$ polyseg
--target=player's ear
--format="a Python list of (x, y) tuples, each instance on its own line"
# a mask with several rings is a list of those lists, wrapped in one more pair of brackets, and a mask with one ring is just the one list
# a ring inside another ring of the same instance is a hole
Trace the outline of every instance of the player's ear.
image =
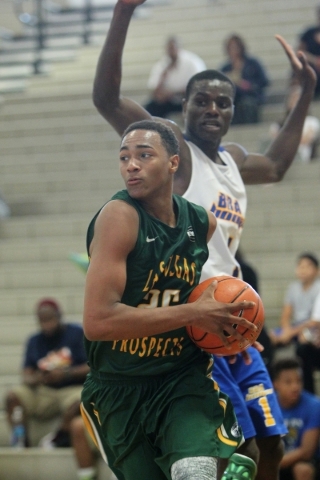
[(171, 156), (169, 162), (170, 171), (173, 173), (175, 173), (178, 169), (180, 159), (178, 154)]

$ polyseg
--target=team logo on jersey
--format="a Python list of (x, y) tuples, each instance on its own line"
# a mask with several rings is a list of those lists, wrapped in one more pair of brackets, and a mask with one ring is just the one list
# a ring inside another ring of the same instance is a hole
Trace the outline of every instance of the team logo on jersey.
[(234, 437), (237, 438), (242, 436), (242, 432), (240, 427), (238, 423), (236, 421), (236, 424), (235, 422), (231, 428), (231, 432)]
[(229, 221), (235, 224), (240, 228), (242, 228), (245, 219), (241, 211), (240, 205), (238, 201), (230, 196), (220, 192), (218, 202), (212, 205), (211, 210), (218, 219)]
[(189, 239), (191, 242), (195, 242), (195, 236), (194, 231), (192, 226), (189, 226), (187, 230), (187, 234), (189, 238)]
[(157, 237), (158, 239), (158, 236), (151, 238), (148, 236), (146, 238), (146, 242), (148, 243), (152, 242), (156, 240)]

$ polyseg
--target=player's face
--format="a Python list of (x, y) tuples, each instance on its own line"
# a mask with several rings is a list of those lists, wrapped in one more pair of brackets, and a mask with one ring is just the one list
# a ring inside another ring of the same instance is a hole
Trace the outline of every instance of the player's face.
[(277, 392), (279, 399), (280, 403), (288, 407), (297, 403), (300, 397), (303, 388), (302, 373), (300, 369), (289, 369), (287, 370), (283, 370), (275, 381), (274, 386)]
[(61, 325), (60, 316), (55, 309), (48, 305), (41, 307), (38, 311), (38, 317), (40, 325), (40, 328), (43, 334), (47, 336), (52, 336), (59, 330)]
[(186, 131), (190, 139), (198, 143), (202, 141), (206, 142), (211, 141), (215, 142), (227, 133), (233, 114), (233, 90), (231, 85), (227, 82), (215, 79), (216, 80), (202, 80), (194, 83), (188, 101), (184, 103), (184, 114)]
[(134, 130), (126, 135), (122, 141), (119, 155), (120, 161), (120, 171), (129, 194), (133, 198), (142, 200), (162, 193), (162, 189), (168, 187), (172, 188), (172, 164), (170, 160), (174, 157), (170, 157), (162, 143), (160, 135), (156, 131), (140, 130)]
[(311, 282), (315, 280), (318, 274), (318, 269), (314, 264), (314, 263), (307, 258), (302, 258), (299, 262), (296, 268), (296, 275), (299, 280), (303, 283), (307, 283)]

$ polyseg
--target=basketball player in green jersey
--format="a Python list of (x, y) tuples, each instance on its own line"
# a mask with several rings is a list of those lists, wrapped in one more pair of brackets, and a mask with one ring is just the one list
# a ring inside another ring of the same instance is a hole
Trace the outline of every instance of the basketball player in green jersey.
[(180, 197), (172, 194), (173, 176), (179, 165), (178, 142), (171, 128), (153, 121), (142, 121), (129, 126), (122, 139), (120, 151), (120, 171), (127, 189), (117, 193), (94, 217), (88, 229), (87, 243), (90, 260), (85, 286), (84, 319), (85, 344), (91, 371), (84, 385), (81, 408), (86, 427), (109, 465), (119, 480), (195, 480), (216, 480), (217, 457), (228, 458), (242, 441), (242, 434), (227, 396), (221, 393), (210, 376), (211, 356), (195, 346), (186, 333), (185, 325), (195, 325), (218, 336), (226, 343), (224, 332), (234, 333), (233, 324), (242, 324), (253, 330), (254, 326), (241, 317), (233, 316), (232, 312), (253, 307), (253, 302), (239, 302), (235, 304), (223, 304), (214, 300), (214, 284), (207, 289), (196, 303), (186, 304), (189, 294), (199, 281), (202, 266), (208, 257), (207, 242), (215, 230), (216, 222), (214, 215)]
[[(180, 165), (174, 180), (174, 192), (208, 209), (216, 210), (217, 227), (209, 245), (209, 260), (204, 267), (202, 275), (214, 276), (224, 274), (235, 275), (239, 268), (234, 256), (239, 242), (246, 210), (246, 199), (245, 184), (273, 183), (281, 181), (292, 162), (299, 144), (304, 121), (313, 95), (316, 77), (302, 52), (296, 54), (290, 46), (281, 36), (276, 36), (289, 60), (292, 72), (301, 89), (299, 100), (285, 122), (276, 139), (264, 154), (248, 152), (240, 145), (234, 143), (220, 144), (228, 131), (233, 113), (234, 86), (230, 80), (217, 71), (206, 71), (191, 78), (183, 104), (184, 134), (176, 124), (165, 119), (156, 120), (171, 125), (180, 143)], [(279, 465), (283, 452), (280, 428), (284, 427), (282, 421), (269, 428), (265, 428), (264, 418), (265, 412), (259, 403), (260, 397), (250, 402), (250, 413), (246, 394), (253, 385), (260, 385), (259, 371), (265, 374), (264, 390), (272, 392), (272, 385), (260, 355), (256, 355), (262, 369), (251, 368), (250, 373), (243, 359), (238, 357), (235, 367), (241, 366), (235, 379), (231, 373), (231, 366), (226, 365), (230, 371), (223, 388), (227, 393), (236, 391), (241, 406), (239, 414), (247, 412), (247, 421), (241, 422), (245, 430), (246, 441), (239, 451), (231, 457), (227, 471), (222, 475), (223, 480), (248, 478), (248, 473), (239, 453), (250, 456), (258, 465), (257, 480), (278, 480)], [(120, 135), (131, 122), (151, 118), (148, 112), (135, 102), (121, 94), (122, 68), (122, 57), (129, 24), (136, 7), (142, 4), (147, 0), (117, 0), (106, 40), (101, 52), (96, 72), (93, 95), (94, 103), (101, 114)], [(225, 363), (223, 358), (216, 362), (216, 371), (219, 363)], [(268, 403), (271, 397), (276, 402), (275, 395), (271, 393), (268, 397)], [(254, 472), (250, 471), (250, 479), (254, 479)], [(228, 380), (229, 389), (224, 388)], [(252, 403), (258, 408), (253, 411)], [(272, 409), (273, 420), (276, 411)]]

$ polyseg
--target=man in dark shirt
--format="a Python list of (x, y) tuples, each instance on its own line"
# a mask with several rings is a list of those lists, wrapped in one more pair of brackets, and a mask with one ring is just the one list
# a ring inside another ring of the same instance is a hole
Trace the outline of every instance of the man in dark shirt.
[(62, 415), (62, 422), (57, 432), (51, 435), (51, 446), (69, 446), (68, 430), (70, 421), (74, 416), (79, 414), (80, 395), (85, 377), (89, 370), (83, 343), (83, 331), (80, 325), (63, 322), (61, 309), (55, 300), (47, 298), (40, 301), (37, 306), (36, 313), (40, 327), (40, 332), (30, 337), (27, 342), (23, 366), (23, 384), (12, 388), (6, 396), (6, 407), (9, 424), (12, 428), (12, 417), (15, 407), (22, 407), (23, 413), (23, 421), (26, 432), (26, 447), (29, 443), (27, 428), (29, 419), (47, 420), (58, 415)]

